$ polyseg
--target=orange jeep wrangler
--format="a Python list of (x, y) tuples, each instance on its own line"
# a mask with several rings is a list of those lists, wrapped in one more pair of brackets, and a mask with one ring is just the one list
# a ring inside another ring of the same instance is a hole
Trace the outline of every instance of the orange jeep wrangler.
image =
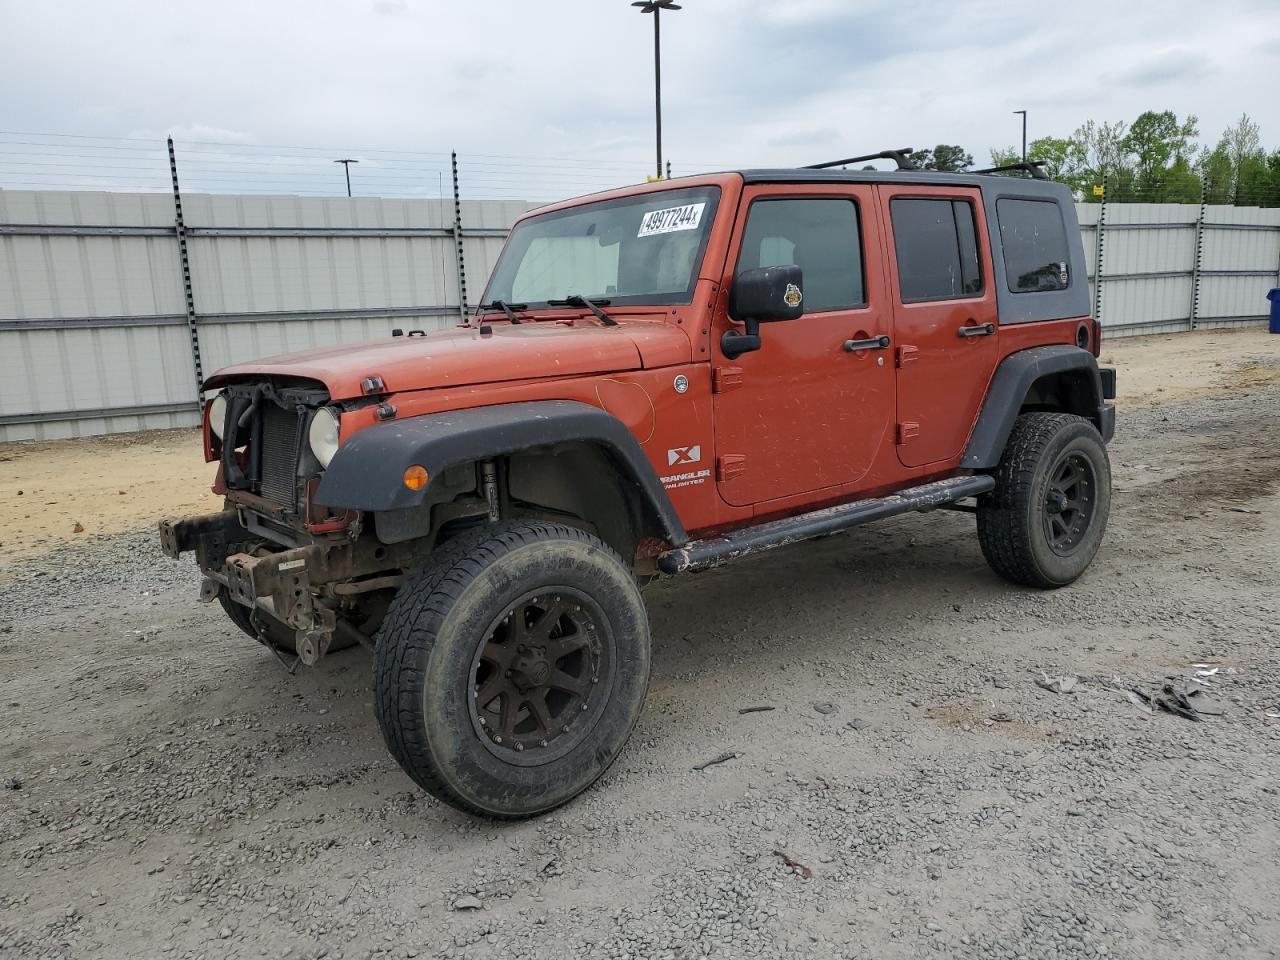
[(359, 643), (375, 652), (377, 717), (391, 754), (424, 790), (470, 813), (499, 818), (532, 816), (571, 799), (600, 776), (620, 753), (640, 713), (649, 675), (650, 632), (639, 584), (659, 574), (680, 575), (896, 514), (947, 507), (975, 512), (980, 547), (994, 571), (1017, 584), (1053, 589), (1079, 578), (1100, 547), (1111, 503), (1107, 443), (1114, 431), (1114, 371), (1097, 367), (1099, 337), (1071, 193), (1027, 165), (963, 175), (915, 170), (906, 151), (885, 151), (896, 171), (835, 170), (862, 157), (809, 168), (735, 171), (631, 187), (539, 208), (515, 223), (473, 319), (452, 330), (314, 350), (221, 369), (202, 386), (217, 393), (205, 407), (205, 457), (220, 464), (214, 490), (226, 498), (222, 513), (161, 524), (162, 549), (172, 558), (192, 549), (205, 576), (200, 598), (219, 602), (235, 624), (282, 656), (311, 666), (329, 651)]

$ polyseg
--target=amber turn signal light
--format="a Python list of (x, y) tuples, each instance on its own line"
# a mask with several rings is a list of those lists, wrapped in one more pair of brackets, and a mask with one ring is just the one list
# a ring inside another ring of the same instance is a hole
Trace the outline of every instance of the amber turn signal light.
[(422, 465), (410, 465), (404, 472), (403, 477), (403, 483), (408, 489), (416, 491), (425, 488), (429, 480), (429, 475), (427, 470)]

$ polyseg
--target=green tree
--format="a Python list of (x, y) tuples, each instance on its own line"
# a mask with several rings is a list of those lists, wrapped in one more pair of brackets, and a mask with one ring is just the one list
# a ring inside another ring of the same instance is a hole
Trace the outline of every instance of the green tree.
[(1237, 168), (1245, 158), (1254, 156), (1262, 152), (1260, 126), (1246, 114), (1242, 114), (1233, 126), (1225, 130), (1219, 144), (1224, 146), (1233, 163)]
[[(1027, 160), (1043, 162), (1042, 169), (1050, 179), (1066, 183), (1074, 189), (1079, 189), (1078, 151), (1072, 139), (1047, 136), (1034, 140), (1028, 145)], [(991, 149), (992, 166), (1006, 166), (1019, 162), (1021, 158), (1019, 148), (1012, 147)]]
[(1193, 114), (1181, 123), (1174, 112), (1166, 110), (1161, 112), (1145, 111), (1134, 121), (1125, 137), (1124, 148), (1134, 155), (1137, 173), (1142, 176), (1172, 165), (1176, 160), (1188, 158), (1191, 143), (1198, 135), (1198, 118)]
[(1190, 160), (1184, 157), (1176, 159), (1169, 169), (1160, 174), (1158, 180), (1154, 185), (1154, 190), (1161, 202), (1176, 203), (1200, 203), (1202, 195), (1202, 187), (1200, 178), (1194, 169)]
[[(1259, 125), (1245, 114), (1227, 129), (1213, 147), (1197, 147), (1198, 119), (1192, 114), (1180, 120), (1175, 112), (1167, 111), (1143, 111), (1132, 124), (1089, 121), (1080, 125), (1069, 138), (1041, 137), (1028, 145), (1027, 159), (1044, 162), (1043, 169), (1050, 178), (1068, 184), (1080, 201), (1095, 202), (1101, 199), (1100, 188), (1105, 181), (1107, 200), (1198, 203), (1203, 195), (1210, 203), (1280, 206), (1280, 149), (1265, 151)], [(1016, 164), (1022, 155), (1015, 146), (991, 149), (992, 166)]]
[(1075, 175), (1077, 163), (1077, 151), (1075, 143), (1071, 139), (1046, 136), (1032, 141), (1028, 148), (1028, 159), (1034, 161), (1043, 161), (1043, 171), (1052, 179), (1067, 182)]
[(1224, 144), (1220, 142), (1213, 150), (1203, 149), (1196, 163), (1196, 171), (1204, 181), (1206, 202), (1214, 204), (1230, 204), (1233, 200), (1235, 184), (1235, 168), (1228, 151)]
[(1260, 149), (1255, 153), (1242, 156), (1236, 171), (1236, 180), (1234, 202), (1240, 205), (1259, 206), (1275, 206), (1280, 199), (1277, 195), (1278, 184), (1273, 180), (1271, 171), (1266, 154)]
[(1183, 122), (1170, 110), (1160, 112), (1146, 111), (1139, 115), (1130, 127), (1120, 147), (1133, 158), (1135, 190), (1146, 199), (1156, 202), (1164, 201), (1172, 168), (1179, 163), (1186, 164), (1193, 140), (1198, 136), (1197, 118), (1192, 114)]
[(911, 159), (920, 169), (954, 172), (963, 172), (973, 166), (974, 161), (972, 156), (959, 145), (939, 144), (932, 149), (913, 152)]
[(1090, 119), (1080, 126), (1071, 137), (1075, 158), (1079, 165), (1079, 175), (1084, 200), (1089, 201), (1097, 200), (1092, 188), (1107, 183), (1108, 199), (1130, 199), (1133, 192), (1134, 171), (1131, 153), (1127, 145), (1128, 126), (1124, 121), (1098, 124)]
[(1007, 166), (1021, 161), (1021, 157), (1019, 149), (1013, 146), (1004, 148), (991, 148), (991, 166)]
[(1263, 150), (1259, 125), (1244, 113), (1234, 124), (1225, 130), (1213, 150), (1203, 149), (1197, 163), (1198, 172), (1206, 180), (1206, 195), (1209, 203), (1252, 205), (1280, 203), (1280, 183), (1272, 176), (1272, 163)]

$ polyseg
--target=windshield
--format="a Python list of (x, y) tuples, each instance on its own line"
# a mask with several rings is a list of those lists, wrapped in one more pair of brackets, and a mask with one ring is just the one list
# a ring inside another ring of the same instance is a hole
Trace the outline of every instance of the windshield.
[(659, 192), (590, 204), (534, 217), (515, 226), (495, 268), (485, 298), (487, 302), (500, 301), (538, 306), (571, 297), (606, 300), (613, 304), (689, 304), (719, 197), (719, 187), (708, 186)]

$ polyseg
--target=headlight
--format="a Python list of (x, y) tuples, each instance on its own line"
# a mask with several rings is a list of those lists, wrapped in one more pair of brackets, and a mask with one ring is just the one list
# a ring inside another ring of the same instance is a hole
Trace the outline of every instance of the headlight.
[(339, 443), (339, 419), (337, 414), (331, 407), (323, 407), (317, 411), (311, 422), (308, 433), (310, 449), (323, 468), (327, 467), (338, 449)]
[(227, 407), (227, 403), (224, 394), (219, 393), (210, 403), (208, 419), (211, 431), (220, 441), (223, 439)]

